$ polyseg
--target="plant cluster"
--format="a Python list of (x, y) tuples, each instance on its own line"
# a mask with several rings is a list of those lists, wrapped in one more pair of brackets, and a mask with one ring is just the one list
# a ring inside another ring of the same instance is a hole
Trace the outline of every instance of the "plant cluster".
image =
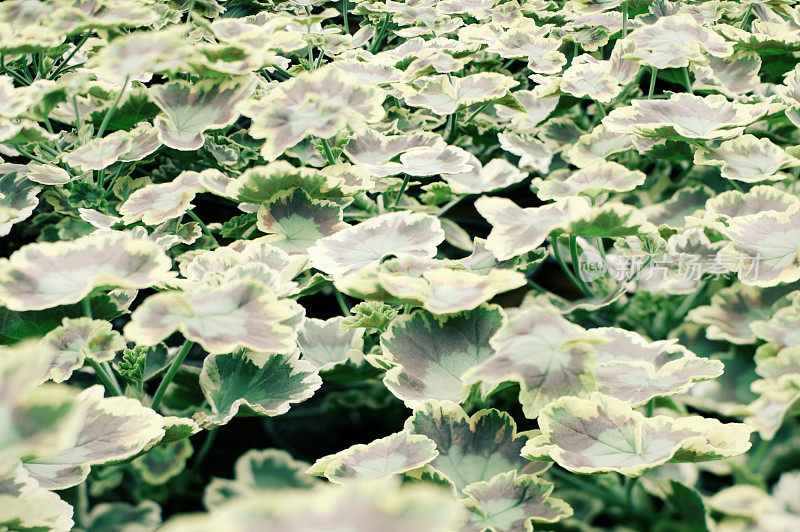
[(800, 530), (800, 137), (800, 7), (789, 0), (9, 0), (0, 3), (0, 441), (0, 530), (310, 531), (731, 530)]

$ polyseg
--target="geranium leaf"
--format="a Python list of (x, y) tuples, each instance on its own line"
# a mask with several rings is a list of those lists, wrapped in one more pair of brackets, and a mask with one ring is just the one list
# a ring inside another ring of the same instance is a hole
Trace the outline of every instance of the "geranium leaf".
[(198, 150), (204, 143), (203, 131), (210, 129), (218, 129), (233, 123), (239, 116), (238, 105), (248, 99), (255, 87), (255, 81), (251, 78), (244, 77), (221, 83), (210, 80), (202, 80), (196, 83), (189, 83), (179, 80), (148, 88), (148, 95), (157, 104), (164, 114), (155, 118), (154, 125), (159, 139), (166, 145), (172, 148), (184, 151)]
[(353, 480), (367, 479), (371, 480), (384, 478), (424, 466), (437, 456), (436, 446), (433, 441), (423, 435), (414, 435), (404, 432), (400, 432), (364, 445), (357, 445), (333, 455), (319, 459), (308, 469), (308, 473), (324, 477), (333, 482), (343, 484)]
[(110, 285), (125, 288), (146, 288), (171, 279), (174, 274), (169, 272), (170, 261), (159, 246), (148, 240), (136, 238), (129, 232), (94, 233), (73, 241), (30, 244), (13, 253), (10, 258), (0, 262), (0, 302), (11, 310), (38, 310), (79, 301), (97, 287)]
[(326, 320), (311, 318), (306, 319), (303, 326), (298, 335), (298, 344), (303, 359), (308, 361), (320, 370), (327, 370), (349, 361), (359, 362), (363, 360), (364, 341), (363, 336), (364, 328), (345, 328), (343, 325), (345, 318), (340, 316)]
[(437, 245), (445, 239), (439, 220), (430, 215), (402, 211), (378, 216), (356, 225), (346, 228), (333, 235), (320, 239), (308, 252), (315, 267), (323, 272), (339, 276), (373, 264), (378, 264), (385, 256), (407, 254), (422, 257), (430, 257), (435, 254)]
[(285, 413), (293, 403), (298, 403), (312, 396), (321, 384), (321, 380), (315, 368), (309, 363), (292, 354), (269, 354), (240, 351), (235, 353), (211, 355), (205, 358), (200, 378), (200, 385), (212, 411), (210, 415), (203, 412), (197, 413), (195, 417), (201, 425), (226, 425), (244, 405), (259, 415), (275, 416)]
[(331, 235), (349, 226), (343, 222), (342, 208), (334, 202), (312, 199), (302, 188), (296, 188), (272, 197), (268, 202), (262, 204), (257, 215), (257, 228), (263, 232), (273, 235), (268, 241), (290, 253), (303, 253), (320, 239)]
[(565, 395), (585, 395), (594, 389), (593, 369), (596, 365), (596, 356), (592, 344), (602, 341), (599, 337), (564, 319), (555, 309), (531, 305), (509, 318), (490, 340), (495, 353), (478, 365), (469, 369), (465, 377), (470, 382), (481, 382), (483, 393), (488, 394), (504, 381), (518, 382), (520, 386), (519, 398), (526, 416), (535, 418), (542, 407), (554, 400)]
[(618, 108), (612, 111), (603, 119), (603, 123), (609, 131), (626, 134), (636, 134), (647, 137), (662, 138), (710, 139), (725, 139), (735, 137), (741, 134), (743, 127), (753, 122), (765, 114), (767, 110), (761, 106), (730, 102), (720, 94), (703, 97), (680, 93), (663, 100), (633, 100), (631, 106)]
[(212, 288), (187, 292), (170, 291), (150, 296), (133, 312), (130, 321), (124, 330), (126, 337), (142, 345), (155, 345), (177, 330), (181, 331), (186, 338), (198, 342), (210, 353), (225, 353), (244, 347), (265, 352), (290, 353), (295, 349), (297, 329), (302, 320), (304, 309), (291, 300), (279, 300), (267, 286), (258, 281), (245, 279), (225, 283)]
[(460, 376), (467, 370), (485, 360), (493, 353), (488, 340), (501, 326), (502, 314), (499, 308), (492, 306), (482, 306), (470, 311), (439, 316), (420, 310), (396, 317), (381, 336), (381, 345), (383, 352), (377, 359), (394, 367), (387, 372), (384, 382), (391, 392), (409, 404), (419, 404), (427, 400), (449, 400), (458, 402), (465, 397), (466, 383)]
[(528, 461), (519, 456), (526, 439), (525, 435), (518, 434), (513, 419), (505, 413), (493, 409), (480, 411), (469, 417), (460, 406), (449, 402), (426, 403), (426, 404), (406, 421), (405, 430), (426, 436), (433, 441), (439, 454), (426, 466), (444, 476), (454, 486), (457, 492), (466, 491), (477, 482), (488, 481), (496, 475), (513, 471), (520, 473), (538, 473), (545, 469), (547, 465)]
[(549, 457), (568, 470), (581, 473), (613, 471), (629, 476), (637, 476), (668, 461), (698, 461), (718, 459), (743, 454), (750, 446), (749, 439), (750, 429), (742, 424), (723, 424), (716, 420), (699, 417), (672, 418), (664, 416), (648, 418), (633, 410), (627, 403), (600, 393), (594, 393), (588, 398), (563, 397), (542, 409), (538, 419), (543, 435), (530, 440), (522, 451), (523, 455), (533, 459)]
[(514, 471), (497, 475), (490, 479), (469, 486), (464, 490), (468, 496), (465, 503), (472, 512), (467, 530), (501, 532), (524, 529), (533, 530), (533, 523), (553, 523), (573, 515), (573, 509), (564, 501), (550, 496), (554, 486), (542, 479), (529, 475), (517, 475)]
[(78, 398), (87, 415), (73, 445), (64, 451), (51, 454), (41, 454), (32, 459), (24, 461), (25, 468), (39, 481), (40, 485), (49, 489), (63, 489), (84, 482), (89, 472), (89, 466), (124, 459), (135, 455), (161, 439), (164, 434), (163, 419), (152, 410), (141, 405), (137, 400), (123, 397), (103, 398), (103, 387), (95, 386), (82, 391)]
[(27, 171), (26, 166), (3, 163), (0, 166), (0, 236), (4, 236), (9, 233), (13, 225), (30, 217), (39, 202), (38, 195), (42, 189), (27, 177)]
[(123, 338), (118, 332), (112, 330), (112, 324), (106, 321), (83, 318), (72, 319), (64, 318), (61, 326), (54, 329), (44, 337), (42, 341), (47, 347), (57, 353), (48, 377), (56, 382), (61, 382), (69, 378), (74, 370), (79, 369), (87, 358), (99, 362), (104, 362), (114, 359), (115, 353), (127, 347)]
[(250, 450), (239, 457), (236, 461), (234, 469), (235, 473), (235, 480), (215, 478), (207, 486), (204, 493), (203, 501), (207, 508), (212, 509), (233, 498), (252, 495), (264, 490), (275, 490), (297, 488), (313, 488), (317, 483), (314, 477), (306, 473), (310, 464), (293, 459), (289, 453), (276, 449), (266, 449), (264, 450)]

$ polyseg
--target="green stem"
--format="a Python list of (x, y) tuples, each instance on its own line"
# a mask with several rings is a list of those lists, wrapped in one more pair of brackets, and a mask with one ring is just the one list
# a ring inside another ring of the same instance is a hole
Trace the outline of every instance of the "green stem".
[(770, 447), (770, 440), (768, 440), (761, 438), (759, 442), (754, 449), (748, 460), (750, 469), (757, 473), (759, 468), (763, 461)]
[(321, 143), (323, 147), (323, 150), (328, 161), (330, 165), (336, 165), (336, 159), (333, 154), (327, 139), (321, 139)]
[(591, 126), (593, 127), (604, 118), (607, 114), (605, 108), (601, 105), (599, 101), (594, 100), (597, 110), (594, 114), (591, 122)]
[(466, 124), (470, 122), (479, 114), (484, 110), (490, 105), (490, 103), (486, 103), (480, 107), (473, 113), (469, 116), (465, 123)]
[(628, 16), (629, 18), (627, 0), (624, 0), (622, 6), (622, 35), (624, 39), (627, 35), (628, 29), (627, 30), (628, 22)]
[(652, 99), (654, 93), (655, 85), (657, 77), (658, 69), (655, 67), (651, 67), (650, 82), (649, 90), (648, 95), (648, 99)]
[(53, 79), (65, 69), (68, 65), (69, 61), (73, 58), (83, 45), (88, 39), (92, 31), (87, 31), (81, 39), (76, 45), (72, 52), (68, 55), (58, 67), (45, 78), (48, 79)]
[(744, 191), (742, 187), (733, 180), (732, 179), (728, 179), (728, 180), (733, 187), (738, 191), (744, 193)]
[(104, 368), (96, 361), (90, 358), (86, 358), (85, 360), (87, 364), (93, 368), (98, 378), (104, 386), (110, 395), (121, 396), (122, 392), (118, 385), (106, 372)]
[(72, 96), (72, 101), (75, 113), (76, 119), (76, 129), (80, 124), (80, 117), (79, 110), (76, 98), (76, 94)]
[(295, 77), (290, 73), (279, 66), (277, 65), (271, 65), (271, 68), (288, 78), (290, 78)]
[(188, 7), (186, 15), (186, 20), (188, 23), (192, 15), (193, 9), (194, 11), (195, 0), (191, 0)]
[(9, 74), (22, 85), (29, 85), (30, 82), (14, 71), (6, 68), (5, 63), (5, 55), (0, 53), (0, 70)]
[(38, 144), (38, 147), (43, 151), (47, 152), (47, 154), (48, 154), (55, 159), (59, 156), (59, 152), (58, 152), (52, 148), (51, 148), (45, 144)]
[(341, 310), (344, 316), (350, 316), (350, 309), (340, 291), (333, 285), (331, 285), (333, 290), (334, 295)]
[(194, 221), (198, 223), (205, 234), (206, 233), (214, 242), (218, 243), (216, 238), (208, 227), (191, 209), (187, 213)]
[(582, 491), (592, 494), (602, 500), (611, 505), (618, 506), (623, 508), (627, 506), (625, 499), (616, 491), (599, 486), (591, 482), (584, 480), (575, 474), (572, 474), (553, 467), (548, 470), (549, 474), (556, 479), (572, 485)]
[(560, 254), (558, 246), (558, 236), (552, 238), (552, 247), (554, 256), (561, 268), (569, 278), (572, 283), (581, 290), (581, 286), (579, 282), (570, 268), (566, 264)]
[[(109, 363), (107, 362), (99, 363), (91, 358), (87, 358), (86, 361), (95, 371), (97, 375), (108, 391), (114, 395), (122, 396), (123, 392), (117, 380)], [(91, 307), (90, 298), (87, 297), (82, 300), (84, 315), (90, 319), (93, 317)]]
[(409, 174), (405, 174), (404, 178), (399, 191), (395, 199), (393, 206), (397, 207), (407, 187), (409, 182), (410, 176)]
[(349, 29), (348, 14), (348, 0), (341, 0), (342, 9), (341, 7), (342, 13), (345, 33), (348, 34), (350, 33)]
[(96, 137), (101, 138), (105, 130), (119, 103), (120, 102), (129, 82), (130, 76), (126, 76), (123, 85), (111, 107), (107, 111), (99, 128)]
[(692, 81), (691, 83), (688, 67), (684, 67), (683, 70), (685, 84), (690, 94), (693, 94)]
[(601, 118), (607, 116), (607, 112), (603, 106), (599, 101), (595, 100), (595, 104), (598, 110), (598, 113)]
[(745, 25), (750, 16), (750, 15), (752, 11), (753, 5), (752, 3), (748, 5), (748, 6), (743, 17), (738, 25), (740, 29), (741, 28), (744, 28)]
[(100, 365), (106, 372), (114, 388), (118, 393), (118, 395), (125, 395), (121, 387), (113, 372), (112, 368), (108, 361), (100, 363)]
[(190, 340), (186, 340), (160, 383), (153, 397), (151, 408), (157, 412), (167, 388), (170, 383), (179, 369), (194, 343)]
[(526, 278), (527, 284), (538, 291), (546, 294), (550, 292), (549, 291), (537, 283), (532, 280), (528, 278)]
[(76, 529), (85, 529), (87, 522), (87, 518), (89, 505), (88, 492), (88, 482), (82, 482), (62, 492), (63, 497), (73, 508), (73, 518)]
[(633, 494), (634, 493), (634, 489), (638, 481), (638, 477), (626, 477), (624, 484), (626, 504), (631, 510), (635, 510), (635, 506)]
[(684, 299), (676, 310), (673, 315), (673, 322), (677, 321), (678, 322), (676, 326), (683, 322), (684, 317), (689, 313), (698, 299), (703, 293), (708, 285), (708, 281), (706, 281), (692, 294), (688, 296)]
[(466, 196), (460, 196), (452, 200), (443, 206), (440, 210), (436, 215), (436, 217), (441, 217), (454, 206), (459, 203), (462, 199), (466, 197)]
[(107, 187), (107, 191), (113, 189), (114, 184), (119, 176), (123, 167), (124, 167), (124, 164), (120, 163), (119, 166), (114, 174), (110, 180)]
[(388, 27), (389, 19), (389, 13), (386, 13), (385, 15), (379, 32), (370, 48), (370, 52), (374, 54), (379, 50), (382, 44)]
[(50, 164), (24, 150), (18, 145), (15, 144), (14, 147), (15, 150), (25, 157), (26, 157), (35, 162), (42, 164)]
[(578, 251), (577, 236), (573, 234), (569, 238), (569, 244), (572, 266), (576, 278), (579, 284), (579, 289), (586, 294), (593, 297), (592, 291), (582, 278), (580, 274), (580, 268)]
[(457, 111), (456, 111), (450, 115), (447, 120), (447, 132), (445, 140), (449, 145), (455, 137), (457, 133)]
[(216, 438), (218, 427), (209, 429), (201, 447), (196, 455), (192, 467), (192, 471), (197, 472), (211, 449)]

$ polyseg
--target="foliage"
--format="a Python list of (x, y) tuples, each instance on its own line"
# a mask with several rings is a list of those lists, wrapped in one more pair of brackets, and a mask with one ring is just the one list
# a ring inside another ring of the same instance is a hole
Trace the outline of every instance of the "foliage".
[(800, 78), (800, 7), (793, 1), (644, 0), (7, 0), (0, 3), (0, 497), (0, 530), (344, 530), (512, 532), (525, 530), (800, 530)]

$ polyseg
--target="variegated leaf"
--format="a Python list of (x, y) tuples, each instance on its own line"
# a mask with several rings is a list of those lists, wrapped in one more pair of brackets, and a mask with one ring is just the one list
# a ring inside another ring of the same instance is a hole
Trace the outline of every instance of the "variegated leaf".
[(736, 137), (742, 133), (743, 128), (764, 115), (768, 110), (763, 106), (729, 102), (726, 98), (720, 95), (714, 95), (703, 97), (682, 93), (663, 100), (633, 100), (631, 106), (614, 109), (602, 120), (608, 131), (626, 134), (636, 134), (646, 137), (688, 139), (726, 139)]
[(553, 485), (545, 480), (529, 475), (517, 475), (514, 471), (493, 476), (489, 481), (482, 481), (469, 486), (464, 490), (467, 497), (465, 504), (471, 512), (470, 521), (465, 530), (480, 532), (490, 531), (495, 532), (507, 532), (519, 530), (534, 530), (534, 523), (553, 523), (571, 516), (573, 511), (569, 504), (560, 499), (550, 496), (553, 490)]
[(79, 369), (87, 358), (99, 362), (104, 362), (112, 360), (117, 352), (125, 348), (126, 344), (123, 337), (117, 332), (112, 330), (112, 324), (106, 321), (87, 318), (64, 318), (61, 325), (46, 335), (42, 340), (46, 347), (57, 353), (49, 373), (49, 378), (56, 382), (61, 382), (68, 379), (75, 370)]
[(382, 479), (421, 467), (433, 460), (438, 454), (435, 443), (424, 435), (412, 434), (400, 432), (365, 444), (360, 444), (335, 454), (319, 459), (308, 469), (308, 473), (318, 476), (322, 476), (335, 483), (342, 484), (356, 480), (369, 480)]
[(304, 401), (313, 395), (322, 382), (316, 369), (308, 362), (301, 360), (294, 354), (270, 354), (244, 351), (239, 351), (235, 353), (211, 355), (205, 358), (200, 376), (200, 385), (211, 408), (211, 415), (201, 411), (195, 416), (199, 424), (209, 426), (226, 424), (245, 406), (259, 415), (276, 416), (287, 412), (292, 404)]
[(445, 239), (438, 219), (429, 215), (407, 211), (401, 211), (377, 216), (357, 225), (346, 228), (331, 236), (320, 239), (314, 246), (308, 249), (314, 267), (324, 272), (339, 276), (351, 273), (366, 266), (378, 264), (386, 255), (400, 255), (407, 254), (420, 257), (430, 257), (435, 254), (437, 245)]
[(260, 231), (272, 235), (268, 242), (290, 253), (303, 253), (320, 239), (331, 235), (349, 226), (343, 222), (342, 210), (339, 205), (330, 201), (312, 199), (302, 188), (296, 188), (272, 197), (269, 201), (262, 204), (258, 211), (257, 226)]
[(235, 480), (215, 478), (206, 486), (203, 499), (205, 506), (209, 509), (213, 509), (234, 498), (256, 494), (263, 490), (279, 490), (295, 488), (311, 488), (317, 484), (314, 477), (306, 473), (310, 464), (293, 459), (291, 455), (285, 451), (276, 449), (257, 450), (253, 449), (243, 454), (237, 459), (234, 468)]
[(314, 318), (307, 318), (298, 334), (298, 344), (303, 359), (309, 362), (320, 370), (327, 370), (348, 361), (359, 362), (363, 361), (364, 338), (363, 340), (364, 329), (359, 327), (353, 328), (344, 328), (343, 323), (346, 318), (339, 316), (325, 320), (321, 320)]
[(93, 289), (100, 286), (115, 286), (123, 288), (146, 288), (171, 279), (174, 275), (169, 270), (172, 263), (159, 246), (148, 240), (136, 238), (130, 233), (113, 232), (109, 233), (96, 233), (71, 241), (29, 244), (12, 254), (10, 258), (0, 261), (0, 303), (13, 310), (37, 310), (80, 301)]
[(585, 395), (595, 389), (593, 370), (596, 365), (596, 356), (592, 345), (602, 341), (600, 337), (566, 320), (553, 308), (533, 305), (514, 313), (489, 341), (495, 352), (479, 364), (469, 369), (464, 378), (469, 382), (480, 382), (483, 393), (488, 394), (503, 382), (517, 382), (520, 386), (519, 398), (526, 416), (535, 418), (543, 406), (564, 395)]
[(209, 515), (186, 515), (174, 519), (161, 529), (167, 532), (211, 532), (223, 529), (241, 532), (252, 530), (253, 523), (259, 523), (259, 528), (265, 532), (278, 532), (310, 530), (379, 530), (387, 532), (404, 532), (410, 530), (418, 532), (439, 532), (456, 529), (464, 521), (464, 511), (450, 494), (442, 488), (420, 485), (402, 485), (398, 481), (355, 481), (347, 486), (320, 485), (312, 490), (303, 489), (287, 490), (279, 495), (269, 491), (231, 501), (216, 508)]
[(213, 80), (204, 80), (194, 83), (190, 83), (178, 80), (148, 88), (148, 96), (157, 104), (164, 114), (156, 117), (154, 124), (159, 140), (169, 147), (184, 151), (193, 151), (202, 147), (204, 140), (203, 132), (209, 129), (219, 129), (232, 123), (239, 117), (238, 106), (251, 95), (255, 87), (255, 81), (251, 78), (244, 77), (220, 83)]
[(438, 316), (422, 310), (396, 317), (381, 336), (382, 355), (370, 361), (391, 366), (383, 380), (390, 391), (409, 405), (417, 405), (428, 400), (449, 400), (458, 402), (465, 397), (467, 383), (460, 377), (464, 372), (485, 360), (493, 354), (488, 340), (499, 329), (503, 318), (500, 309), (495, 306), (482, 306), (473, 310), (454, 314)]
[(49, 489), (62, 489), (79, 484), (86, 479), (91, 465), (102, 464), (131, 457), (155, 443), (164, 436), (163, 418), (134, 399), (123, 397), (114, 397), (104, 398), (102, 386), (93, 386), (80, 393), (78, 400), (86, 412), (86, 417), (74, 443), (68, 449), (51, 454), (41, 454), (24, 462), (24, 466), (32, 476), (38, 480), (40, 485)]
[(742, 454), (749, 449), (750, 428), (742, 424), (733, 423), (723, 424), (717, 420), (694, 416), (679, 418), (660, 416), (647, 418), (623, 401), (595, 392), (588, 398), (564, 397), (548, 405), (541, 411), (538, 420), (543, 435), (530, 440), (522, 450), (522, 455), (534, 459), (551, 459), (568, 470), (580, 473), (614, 471), (627, 476), (638, 476), (668, 461), (700, 461), (722, 459)]
[(509, 415), (494, 409), (480, 411), (469, 417), (461, 407), (446, 401), (427, 403), (406, 421), (405, 431), (426, 436), (433, 441), (439, 454), (420, 473), (432, 470), (449, 481), (458, 493), (469, 488), (477, 482), (488, 481), (496, 475), (508, 472), (537, 474), (545, 469), (547, 465), (525, 460), (519, 455), (528, 434), (517, 433), (515, 423)]
[(141, 345), (156, 345), (178, 329), (188, 340), (197, 341), (210, 353), (227, 353), (240, 348), (287, 354), (295, 350), (298, 326), (302, 323), (304, 309), (292, 300), (279, 300), (269, 288), (261, 282), (252, 280), (230, 281), (211, 288), (187, 292), (172, 291), (159, 293), (149, 297), (135, 310), (124, 330), (126, 337)]

